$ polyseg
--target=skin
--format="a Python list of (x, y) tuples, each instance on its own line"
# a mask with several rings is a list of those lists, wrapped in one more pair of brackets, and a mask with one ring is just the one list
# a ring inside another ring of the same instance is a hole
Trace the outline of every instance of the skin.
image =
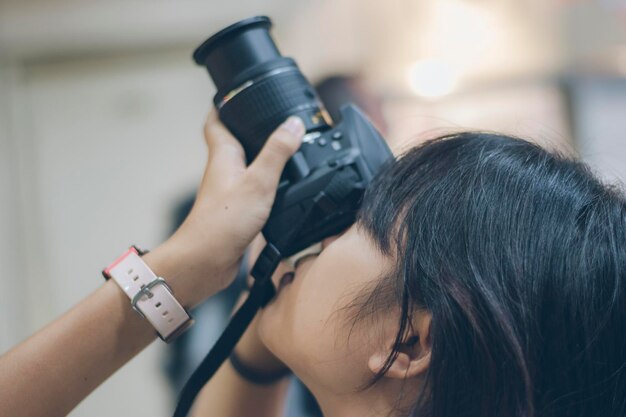
[[(185, 222), (169, 239), (145, 256), (144, 260), (157, 274), (166, 278), (177, 298), (183, 305), (191, 307), (222, 289), (234, 279), (243, 252), (260, 230), (269, 215), (280, 176), (286, 162), (299, 146), (304, 130), (300, 120), (285, 124), (271, 135), (262, 151), (250, 166), (246, 168), (243, 148), (218, 121), (216, 114), (211, 113), (206, 123), (205, 136), (209, 151), (207, 164), (194, 206)], [(61, 317), (0, 357), (0, 416), (53, 417), (66, 415), (96, 387), (155, 339), (154, 329), (134, 312), (127, 297), (112, 279)]]
[[(413, 320), (413, 330), (406, 339), (418, 337), (417, 343), (402, 345), (400, 353), (383, 379), (370, 388), (362, 389), (382, 367), (391, 350), (397, 329), (398, 311), (392, 308), (351, 328), (353, 313), (344, 307), (351, 305), (357, 295), (369, 289), (386, 275), (393, 264), (392, 260), (384, 257), (375, 247), (365, 232), (354, 225), (341, 236), (325, 240), (320, 255), (309, 255), (297, 261), (294, 282), (280, 288), (277, 297), (257, 317), (235, 349), (248, 366), (272, 373), (287, 366), (306, 384), (318, 401), (326, 417), (343, 416), (404, 416), (419, 392), (430, 358), (430, 343), (428, 338), (431, 316), (428, 312), (418, 312)], [(194, 416), (242, 416), (277, 417), (282, 415), (287, 383), (283, 381), (271, 386), (255, 385), (242, 380), (227, 362), (202, 391), (197, 401)], [(277, 286), (283, 274), (295, 270), (285, 261), (273, 277)]]

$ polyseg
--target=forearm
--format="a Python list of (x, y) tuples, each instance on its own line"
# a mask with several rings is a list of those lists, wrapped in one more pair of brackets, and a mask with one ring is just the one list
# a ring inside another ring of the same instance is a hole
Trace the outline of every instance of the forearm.
[[(0, 415), (14, 416), (53, 417), (66, 415), (94, 389), (155, 339), (156, 335), (154, 328), (132, 310), (129, 299), (114, 281), (110, 280), (68, 312), (7, 353), (0, 357)], [(157, 274), (165, 277), (172, 287), (177, 298), (185, 305), (189, 305), (197, 300), (190, 300), (191, 292), (180, 278), (180, 268), (174, 264), (167, 253), (158, 249), (153, 253), (146, 255), (145, 261)]]
[[(243, 148), (218, 121), (217, 114), (213, 111), (205, 127), (205, 138), (210, 150), (207, 165), (191, 212), (177, 231), (166, 243), (144, 257), (147, 264), (156, 274), (165, 278), (182, 305), (192, 307), (228, 285), (235, 276), (243, 251), (262, 228), (269, 215), (281, 174), (287, 161), (301, 145), (304, 128), (302, 121), (292, 117), (271, 135), (253, 163), (247, 169)], [(96, 387), (154, 339), (155, 331), (149, 324), (134, 313), (126, 296), (114, 282), (108, 282), (73, 309), (0, 358), (0, 416), (53, 417), (65, 415)]]
[(2, 415), (54, 417), (66, 415), (87, 395), (115, 371), (145, 347), (155, 338), (154, 329), (131, 310), (127, 298), (114, 282), (109, 281), (77, 306), (0, 358), (0, 400)]

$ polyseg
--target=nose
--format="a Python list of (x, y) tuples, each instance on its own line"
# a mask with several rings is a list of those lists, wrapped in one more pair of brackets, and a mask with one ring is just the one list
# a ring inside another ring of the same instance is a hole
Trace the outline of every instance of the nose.
[(295, 269), (291, 263), (286, 260), (282, 260), (279, 264), (276, 270), (272, 276), (272, 280), (274, 284), (275, 287), (278, 287), (281, 279), (285, 274), (291, 272), (295, 272)]

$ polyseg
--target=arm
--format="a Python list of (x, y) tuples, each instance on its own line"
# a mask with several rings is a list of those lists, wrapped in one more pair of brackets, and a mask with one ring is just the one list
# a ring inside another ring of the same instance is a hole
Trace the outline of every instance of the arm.
[[(155, 339), (154, 330), (148, 322), (142, 319), (130, 308), (128, 298), (113, 281), (108, 281), (86, 299), (61, 317), (0, 358), (0, 414), (15, 416), (65, 416), (85, 397), (102, 382)], [(162, 270), (165, 277), (165, 266), (156, 266), (156, 260), (150, 264), (157, 271)]]
[[(207, 122), (205, 135), (209, 150), (208, 162), (195, 204), (189, 216), (174, 235), (143, 258), (156, 274), (165, 277), (182, 305), (193, 306), (227, 285), (234, 277), (243, 251), (264, 224), (269, 214), (282, 168), (288, 159), (299, 146), (303, 128), (300, 122), (282, 126), (272, 135), (253, 164), (246, 168), (242, 148), (217, 120), (213, 113)], [(97, 386), (155, 339), (154, 329), (131, 309), (130, 302), (113, 281), (105, 284), (67, 313), (7, 353), (0, 357), (0, 415), (43, 417), (66, 415)]]

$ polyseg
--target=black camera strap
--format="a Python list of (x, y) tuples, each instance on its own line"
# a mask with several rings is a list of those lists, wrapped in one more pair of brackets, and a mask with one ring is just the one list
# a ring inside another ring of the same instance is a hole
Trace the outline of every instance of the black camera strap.
[(296, 237), (316, 210), (327, 212), (336, 209), (335, 204), (354, 189), (358, 176), (352, 168), (337, 170), (331, 180), (315, 199), (315, 203), (294, 226), (288, 236), (284, 236), (277, 246), (268, 242), (253, 267), (251, 273), (254, 279), (254, 283), (246, 300), (233, 316), (221, 336), (186, 383), (180, 395), (178, 403), (173, 417), (186, 417), (197, 395), (207, 382), (217, 371), (230, 354), (254, 318), (259, 309), (265, 306), (275, 296), (275, 291), (271, 278), (282, 258), (281, 252), (276, 246), (283, 247)]
[(174, 417), (186, 417), (197, 395), (210, 378), (214, 375), (222, 364), (228, 357), (241, 337), (252, 321), (259, 309), (272, 299), (275, 291), (271, 279), (272, 275), (282, 258), (279, 251), (269, 242), (262, 252), (254, 266), (251, 275), (255, 278), (254, 283), (246, 300), (233, 316), (221, 336), (186, 383), (181, 393), (178, 404), (174, 413)]

